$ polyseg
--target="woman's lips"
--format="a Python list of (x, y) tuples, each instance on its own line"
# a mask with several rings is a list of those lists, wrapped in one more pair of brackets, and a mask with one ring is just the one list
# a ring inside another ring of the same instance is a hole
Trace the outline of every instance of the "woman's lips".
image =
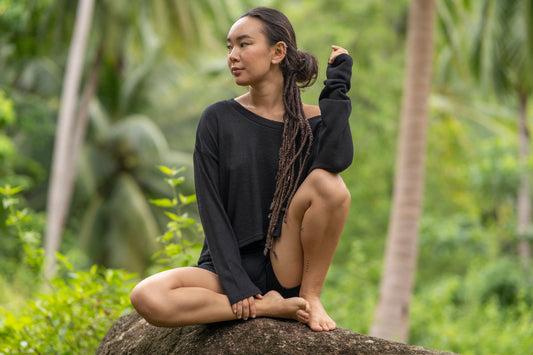
[(237, 75), (241, 73), (244, 70), (241, 68), (233, 67), (232, 66), (231, 71), (233, 75)]

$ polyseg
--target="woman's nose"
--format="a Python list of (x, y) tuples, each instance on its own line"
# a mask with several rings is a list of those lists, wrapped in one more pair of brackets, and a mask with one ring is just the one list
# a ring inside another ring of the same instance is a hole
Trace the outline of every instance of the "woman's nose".
[(235, 47), (231, 49), (228, 54), (228, 58), (232, 61), (234, 61), (238, 60), (238, 51), (236, 47)]

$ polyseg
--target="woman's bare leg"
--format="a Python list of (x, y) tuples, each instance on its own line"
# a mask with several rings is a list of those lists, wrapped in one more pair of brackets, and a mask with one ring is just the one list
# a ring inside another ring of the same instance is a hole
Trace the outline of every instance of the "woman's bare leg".
[[(194, 267), (184, 267), (165, 271), (149, 277), (138, 284), (133, 290), (130, 296), (132, 304), (140, 315), (144, 317), (148, 322), (157, 326), (172, 327), (232, 320), (239, 318), (233, 312), (227, 296), (225, 295), (216, 275), (209, 271)], [(309, 315), (306, 309), (308, 305), (304, 299), (297, 297), (289, 299), (284, 299), (276, 292), (269, 292), (260, 299), (255, 300), (257, 316), (262, 316), (295, 319), (305, 323), (308, 319)]]
[(340, 238), (348, 213), (351, 199), (349, 193), (340, 176), (321, 169), (315, 169), (305, 180), (296, 193), (287, 212), (285, 222), (282, 227), (282, 237), (275, 240), (271, 259), (274, 271), (279, 281), (283, 286), (288, 288), (301, 285), (300, 296), (306, 299), (310, 306), (310, 317), (308, 323), (309, 327), (316, 331), (334, 330), (337, 324), (328, 316), (321, 303), (320, 297), (325, 278)]

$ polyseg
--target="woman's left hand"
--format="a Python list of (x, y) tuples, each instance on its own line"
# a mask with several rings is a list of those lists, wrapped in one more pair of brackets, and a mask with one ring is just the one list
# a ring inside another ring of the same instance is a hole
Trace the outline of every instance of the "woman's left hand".
[(246, 320), (249, 318), (255, 318), (256, 316), (255, 298), (262, 299), (261, 293), (256, 295), (242, 300), (232, 305), (232, 312), (236, 315), (237, 319), (242, 319)]
[(333, 45), (332, 44), (332, 48), (333, 50), (329, 58), (329, 59), (328, 63), (331, 64), (334, 62), (335, 58), (341, 54), (349, 54), (347, 50), (339, 46)]

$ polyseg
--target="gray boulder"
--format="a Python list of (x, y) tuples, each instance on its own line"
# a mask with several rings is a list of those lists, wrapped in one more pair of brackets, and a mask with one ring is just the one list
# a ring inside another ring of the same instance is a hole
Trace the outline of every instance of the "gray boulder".
[(305, 325), (296, 321), (266, 318), (260, 318), (244, 321), (235, 321), (204, 325), (197, 325), (178, 328), (163, 328), (150, 325), (138, 313), (134, 312), (118, 319), (104, 337), (96, 353), (98, 355), (138, 354), (146, 355), (165, 354), (289, 354), (414, 354), (453, 354), (384, 340), (355, 333), (341, 328), (328, 332), (314, 332)]

